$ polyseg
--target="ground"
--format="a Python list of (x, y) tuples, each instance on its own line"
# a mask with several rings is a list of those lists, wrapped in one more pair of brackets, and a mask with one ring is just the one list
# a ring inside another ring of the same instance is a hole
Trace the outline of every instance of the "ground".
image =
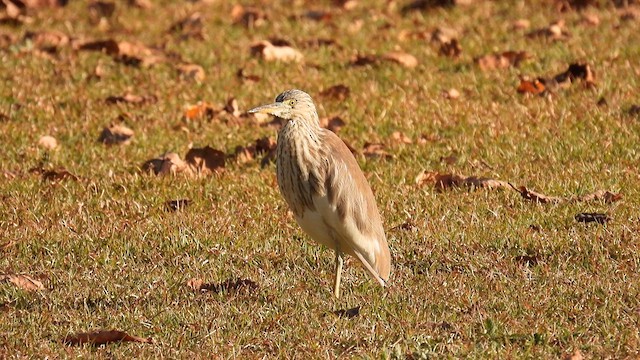
[[(606, 1), (534, 1), (528, 2), (428, 1), (412, 10), (410, 1), (288, 2), (243, 2), (244, 8), (218, 1), (122, 1), (97, 3), (71, 2), (65, 6), (5, 8), (0, 26), (0, 144), (0, 358), (210, 358), (444, 358), (631, 358), (639, 356), (640, 286), (640, 116), (638, 90), (640, 86), (640, 12), (632, 0), (627, 7)], [(285, 88), (302, 88), (315, 99), (321, 117), (339, 116), (346, 124), (336, 132), (351, 146), (376, 195), (393, 257), (390, 287), (381, 289), (352, 258), (343, 273), (343, 298), (332, 297), (333, 253), (311, 242), (294, 221), (277, 189), (274, 163), (245, 148), (246, 156), (236, 156), (236, 150), (264, 137), (276, 138), (277, 126), (243, 114), (247, 109), (270, 102)], [(141, 169), (144, 162), (172, 151), (184, 159), (189, 149), (209, 146), (226, 154), (225, 165), (202, 175), (185, 170), (158, 174)], [(560, 199), (546, 203), (527, 200), (511, 187), (451, 186), (421, 180), (424, 174), (494, 178)], [(102, 329), (117, 329), (153, 342), (110, 343), (100, 346), (65, 344), (64, 338)], [(571, 63), (588, 67), (594, 77), (578, 76), (558, 87), (547, 81), (543, 93), (518, 92), (522, 79), (550, 78), (567, 70)], [(262, 47), (250, 48), (261, 40), (290, 45), (300, 54), (269, 62)], [(124, 143), (105, 144), (99, 134), (112, 123), (128, 127), (134, 134)], [(493, 69), (478, 58), (507, 51), (527, 51), (527, 57), (516, 63), (498, 56)], [(437, 29), (450, 29), (462, 52), (442, 51)], [(577, 213), (605, 213), (609, 222), (578, 223)], [(25, 274), (43, 286), (33, 291), (9, 279)], [(188, 206), (172, 212), (166, 201), (189, 199)], [(600, 190), (611, 192), (615, 198), (579, 199)], [(321, 95), (334, 85), (344, 85), (349, 92)], [(398, 62), (384, 58), (390, 52), (406, 54)], [(40, 142), (43, 135), (53, 136), (58, 146)], [(194, 72), (180, 70), (184, 64), (196, 64)], [(184, 26), (172, 26), (197, 12)], [(237, 105), (221, 110), (232, 97)], [(132, 51), (123, 42), (139, 44)], [(48, 43), (36, 35), (49, 34)], [(377, 150), (366, 143), (383, 144)]]

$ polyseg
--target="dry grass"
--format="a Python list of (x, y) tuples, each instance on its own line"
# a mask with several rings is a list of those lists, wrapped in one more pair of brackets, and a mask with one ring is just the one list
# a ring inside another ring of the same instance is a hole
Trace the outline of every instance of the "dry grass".
[[(261, 5), (269, 18), (263, 26), (247, 29), (230, 20), (232, 4), (164, 1), (145, 11), (118, 1), (115, 14), (103, 26), (92, 24), (86, 2), (72, 2), (64, 8), (30, 11), (32, 22), (15, 27), (0, 24), (0, 34), (14, 34), (16, 41), (0, 51), (0, 144), (0, 273), (28, 274), (44, 283), (46, 290), (31, 292), (0, 282), (0, 358), (158, 358), (267, 358), (395, 357), (402, 358), (559, 358), (578, 349), (588, 358), (633, 358), (640, 348), (640, 226), (639, 117), (627, 110), (639, 102), (640, 57), (638, 19), (622, 20), (622, 10), (604, 1), (584, 11), (599, 16), (599, 26), (585, 25), (581, 11), (558, 12), (551, 1), (519, 2), (513, 6), (494, 1), (400, 15), (401, 2), (360, 2), (354, 10), (341, 10), (328, 2)], [(224, 173), (196, 179), (179, 176), (159, 178), (139, 172), (142, 163), (169, 150), (183, 155), (190, 146), (211, 146), (229, 153), (263, 136), (275, 136), (275, 128), (259, 126), (249, 120), (182, 120), (185, 105), (202, 100), (221, 107), (229, 97), (237, 97), (241, 111), (269, 101), (284, 89), (298, 87), (316, 97), (321, 116), (340, 115), (348, 122), (338, 135), (360, 150), (366, 141), (385, 143), (393, 160), (358, 158), (376, 193), (394, 258), (391, 287), (381, 290), (353, 260), (347, 263), (341, 300), (331, 298), (332, 253), (309, 242), (288, 214), (275, 184), (274, 165), (228, 163)], [(128, 66), (101, 52), (76, 51), (65, 45), (52, 56), (39, 56), (31, 41), (20, 40), (27, 31), (57, 30), (74, 37), (140, 41), (202, 66), (207, 76), (201, 83), (179, 77), (172, 60), (146, 68)], [(424, 169), (508, 180), (551, 195), (579, 196), (601, 189), (623, 193), (621, 202), (538, 204), (523, 201), (516, 192), (457, 189), (438, 192), (429, 186), (417, 187), (413, 180)], [(516, 94), (519, 75), (552, 76), (578, 60), (588, 62), (597, 73), (597, 87), (588, 90), (579, 83), (548, 97)], [(116, 329), (154, 340), (153, 344), (122, 343), (98, 347), (70, 347), (61, 342), (66, 335), (99, 329)], [(306, 56), (303, 64), (269, 63), (250, 56), (252, 42), (273, 37), (287, 39)], [(428, 34), (439, 25), (457, 28), (463, 52), (458, 60), (438, 55), (438, 46), (418, 36), (403, 37), (403, 32)], [(526, 50), (535, 56), (518, 67), (483, 72), (473, 62), (474, 57), (505, 50)], [(408, 51), (420, 61), (414, 69), (387, 62), (365, 67), (348, 66), (354, 54), (381, 54), (391, 50)], [(524, 36), (530, 30), (510, 30), (512, 22), (529, 18), (532, 30), (563, 18), (572, 36), (559, 42)], [(136, 134), (129, 145), (107, 146), (96, 141), (102, 129), (121, 115)], [(203, 41), (166, 33), (174, 22), (198, 10), (204, 17)], [(217, 290), (229, 280), (246, 279), (256, 284), (200, 293), (186, 286), (190, 278), (200, 278)], [(128, 93), (157, 96), (157, 103), (106, 104), (106, 97)], [(352, 94), (343, 101), (317, 98), (320, 91), (338, 83), (348, 85)], [(79, 179), (49, 182), (29, 169), (66, 169)], [(575, 213), (604, 212), (614, 219), (605, 225), (576, 223)], [(299, 17), (311, 8), (332, 11), (328, 23)], [(193, 201), (184, 211), (166, 212), (164, 201), (186, 198)], [(61, 146), (53, 152), (36, 146), (45, 133), (54, 136)], [(333, 311), (361, 306), (359, 317), (339, 318)], [(239, 67), (262, 80), (246, 84), (235, 76)], [(394, 131), (402, 131), (415, 143), (399, 144), (389, 138)], [(305, 46), (307, 41), (319, 38), (335, 39), (339, 45)], [(448, 100), (441, 94), (452, 87), (460, 91), (460, 99)], [(93, 76), (98, 65), (103, 77)]]

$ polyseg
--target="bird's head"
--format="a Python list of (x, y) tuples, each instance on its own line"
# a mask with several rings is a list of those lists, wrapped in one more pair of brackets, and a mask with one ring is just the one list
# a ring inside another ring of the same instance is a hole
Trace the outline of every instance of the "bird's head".
[(274, 103), (257, 107), (249, 110), (249, 113), (263, 113), (273, 115), (286, 120), (306, 120), (315, 124), (319, 124), (317, 112), (311, 97), (303, 91), (295, 89), (287, 90), (277, 96)]

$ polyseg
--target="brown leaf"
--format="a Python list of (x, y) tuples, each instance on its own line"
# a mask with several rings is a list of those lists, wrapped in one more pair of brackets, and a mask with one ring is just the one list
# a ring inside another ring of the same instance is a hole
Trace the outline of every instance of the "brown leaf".
[(460, 93), (457, 89), (453, 88), (450, 88), (450, 89), (443, 92), (443, 96), (447, 99), (455, 100), (456, 99), (460, 97)]
[(128, 5), (142, 9), (149, 9), (153, 7), (151, 0), (128, 0)]
[(555, 197), (547, 196), (543, 194), (535, 192), (529, 190), (524, 186), (516, 187), (510, 184), (509, 184), (513, 189), (520, 193), (521, 196), (526, 200), (534, 201), (534, 202), (543, 204), (550, 203), (558, 203), (564, 201), (565, 199), (559, 197)]
[(113, 125), (113, 124), (108, 127), (105, 127), (101, 133), (98, 139), (99, 142), (109, 145), (120, 144), (125, 144), (129, 143), (134, 134), (133, 130), (125, 126), (121, 125)]
[(252, 83), (258, 82), (262, 79), (260, 77), (256, 75), (246, 74), (245, 73), (243, 68), (239, 68), (237, 72), (236, 73), (236, 77), (243, 81), (243, 82), (247, 82)]
[(190, 64), (184, 63), (186, 64), (180, 64), (176, 66), (176, 68), (180, 74), (182, 78), (190, 80), (194, 80), (197, 82), (202, 82), (205, 78), (205, 72), (202, 66), (195, 64)]
[(475, 0), (414, 0), (414, 1), (405, 5), (401, 9), (401, 13), (404, 15), (416, 11), (424, 11), (429, 10), (440, 7), (447, 8), (452, 7), (458, 5), (467, 5), (471, 4)]
[(203, 31), (204, 25), (204, 20), (203, 15), (199, 12), (195, 12), (173, 24), (169, 29), (169, 32), (179, 34), (182, 39), (193, 38), (200, 40), (204, 40), (204, 35)]
[(176, 200), (169, 200), (164, 203), (166, 212), (167, 211), (177, 211), (185, 209), (185, 208), (191, 204), (191, 200), (189, 199), (178, 199)]
[(129, 93), (125, 93), (124, 95), (118, 96), (110, 96), (105, 99), (106, 103), (110, 104), (123, 103), (133, 104), (137, 105), (150, 104), (156, 103), (158, 99), (155, 95), (137, 95)]
[(64, 168), (57, 170), (50, 170), (42, 172), (42, 179), (46, 181), (51, 181), (55, 183), (64, 180), (68, 179), (76, 181), (78, 180), (78, 177), (72, 174)]
[(595, 75), (591, 68), (588, 64), (584, 63), (574, 63), (569, 65), (568, 69), (565, 71), (556, 75), (553, 79), (558, 83), (570, 82), (570, 83), (574, 82), (578, 79), (584, 81), (586, 87), (590, 87), (595, 86)]
[(73, 43), (74, 49), (89, 51), (101, 51), (111, 56), (117, 61), (122, 62), (128, 65), (139, 66), (149, 66), (164, 61), (165, 57), (161, 51), (149, 48), (143, 44), (136, 42), (132, 42), (124, 41), (118, 42), (112, 39), (104, 40), (80, 40)]
[(397, 63), (405, 67), (409, 68), (413, 68), (417, 66), (418, 62), (417, 58), (410, 54), (402, 52), (398, 52), (394, 51), (395, 52), (389, 52), (382, 56), (382, 59)]
[(579, 349), (576, 349), (572, 354), (565, 356), (564, 360), (584, 360), (584, 358)]
[(391, 135), (391, 138), (392, 142), (399, 144), (411, 144), (414, 142), (407, 135), (402, 132), (398, 131), (394, 131)]
[(375, 143), (365, 142), (363, 149), (363, 155), (368, 158), (375, 158), (390, 159), (394, 157), (385, 150), (385, 145), (380, 143)]
[(350, 61), (350, 65), (354, 66), (358, 66), (375, 65), (379, 62), (379, 58), (377, 56), (373, 55), (355, 55)]
[(65, 34), (61, 32), (57, 31), (41, 31), (39, 32), (27, 32), (24, 37), (32, 42), (35, 47), (41, 50), (52, 53), (56, 52), (60, 47), (63, 47), (69, 44), (69, 37)]
[[(442, 45), (451, 42), (459, 37), (459, 32), (454, 29), (446, 27), (438, 27), (430, 33), (429, 41)], [(419, 35), (422, 37), (426, 38), (426, 36)]]
[(609, 216), (603, 213), (580, 213), (575, 216), (576, 221), (585, 223), (596, 222), (600, 224), (603, 224), (610, 221), (611, 219)]
[(216, 116), (220, 111), (214, 109), (213, 106), (206, 102), (198, 102), (196, 105), (188, 106), (184, 113), (184, 118), (190, 120), (201, 119), (205, 119), (209, 120)]
[(357, 317), (360, 313), (361, 306), (358, 306), (353, 308), (347, 309), (340, 309), (333, 312), (336, 315), (341, 318), (352, 318)]
[(505, 51), (505, 52), (486, 55), (475, 59), (474, 60), (483, 71), (506, 68), (510, 66), (519, 66), (521, 62), (526, 60), (532, 58), (532, 55), (525, 51)]
[(225, 165), (226, 154), (223, 152), (212, 148), (208, 146), (201, 148), (193, 148), (189, 150), (185, 156), (185, 160), (194, 173), (201, 175), (207, 175), (213, 173), (218, 173), (224, 169)]
[(528, 33), (527, 36), (531, 38), (538, 37), (543, 37), (553, 41), (558, 40), (563, 40), (569, 38), (570, 36), (569, 32), (566, 29), (564, 20), (559, 20), (559, 21), (552, 23), (547, 27), (537, 29)]
[(330, 99), (338, 101), (343, 101), (350, 96), (350, 89), (347, 85), (339, 84), (330, 87), (320, 92), (319, 96), (325, 99)]
[(229, 279), (217, 284), (211, 283), (206, 283), (201, 279), (192, 278), (187, 282), (187, 286), (195, 291), (206, 292), (224, 293), (237, 292), (242, 292), (246, 293), (255, 292), (259, 287), (257, 283), (249, 279)]
[(433, 184), (436, 190), (444, 190), (453, 187), (463, 187), (492, 189), (507, 188), (509, 187), (508, 182), (488, 178), (472, 176), (467, 177), (454, 174), (442, 174), (438, 172), (430, 172), (424, 171), (418, 175), (415, 180), (418, 186), (423, 186), (426, 184)]
[(609, 191), (600, 190), (596, 191), (596, 192), (578, 197), (576, 201), (585, 202), (597, 200), (604, 200), (605, 203), (613, 203), (623, 198), (622, 194), (616, 194)]
[(539, 257), (536, 255), (519, 255), (514, 258), (515, 261), (521, 265), (526, 266), (535, 266), (537, 265), (539, 261)]
[(165, 153), (163, 156), (146, 161), (141, 167), (142, 171), (147, 172), (152, 171), (156, 175), (160, 176), (171, 175), (175, 175), (179, 173), (183, 173), (187, 175), (192, 175), (191, 170), (186, 163), (182, 160), (178, 154), (172, 153)]
[(512, 23), (511, 28), (514, 30), (524, 30), (529, 28), (530, 26), (530, 21), (526, 19), (520, 19), (516, 20)]
[(117, 342), (129, 342), (152, 343), (152, 338), (143, 338), (130, 335), (125, 332), (116, 330), (99, 330), (94, 332), (82, 333), (67, 336), (63, 339), (63, 343), (70, 345), (77, 345), (90, 344), (94, 346)]
[(522, 78), (518, 87), (517, 90), (519, 93), (532, 94), (536, 95), (541, 93), (545, 91), (545, 86), (539, 79), (529, 80), (525, 78)]
[(440, 55), (449, 57), (454, 58), (458, 58), (461, 56), (462, 50), (461, 46), (458, 41), (458, 40), (454, 38), (449, 41), (442, 43), (440, 47), (439, 52)]
[(263, 11), (257, 8), (251, 7), (245, 7), (241, 5), (237, 4), (233, 6), (231, 13), (231, 17), (234, 24), (240, 24), (247, 28), (259, 27), (265, 23), (267, 19), (267, 17)]
[(57, 140), (53, 137), (48, 135), (44, 135), (39, 139), (38, 144), (41, 147), (48, 150), (54, 150), (58, 145)]
[(242, 113), (239, 109), (238, 102), (236, 98), (234, 97), (230, 97), (227, 101), (223, 110), (235, 117), (240, 117)]
[(320, 123), (321, 127), (325, 128), (335, 133), (337, 133), (340, 129), (346, 125), (345, 121), (340, 117), (338, 116), (333, 116), (331, 117), (327, 117), (320, 119)]
[(116, 4), (112, 2), (106, 1), (91, 1), (88, 6), (89, 16), (95, 20), (99, 20), (101, 18), (106, 18), (111, 17), (114, 13), (116, 9)]
[(40, 281), (33, 278), (27, 275), (6, 274), (4, 275), (0, 275), (0, 281), (6, 281), (11, 283), (17, 287), (26, 291), (35, 291), (44, 290), (44, 285)]
[(303, 54), (289, 45), (275, 45), (268, 41), (264, 40), (252, 45), (250, 49), (252, 56), (260, 57), (266, 61), (298, 62), (303, 61)]

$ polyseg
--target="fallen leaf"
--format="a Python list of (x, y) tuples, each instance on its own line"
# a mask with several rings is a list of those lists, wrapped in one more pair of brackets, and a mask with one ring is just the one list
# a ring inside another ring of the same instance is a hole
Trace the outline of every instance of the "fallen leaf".
[(414, 1), (405, 5), (401, 9), (401, 14), (406, 15), (409, 13), (416, 11), (423, 11), (430, 10), (436, 8), (447, 8), (452, 7), (458, 5), (467, 5), (471, 4), (475, 0), (414, 0)]
[(394, 157), (385, 150), (385, 145), (380, 143), (374, 143), (366, 142), (363, 147), (363, 155), (368, 158), (376, 158), (389, 159)]
[(343, 101), (350, 96), (350, 89), (347, 85), (339, 84), (330, 87), (320, 92), (319, 95), (322, 98), (326, 99), (330, 99), (338, 101)]
[(235, 117), (240, 117), (242, 113), (239, 109), (238, 102), (236, 98), (234, 97), (230, 97), (227, 101), (225, 105), (224, 110), (225, 111), (229, 114)]
[(263, 40), (252, 45), (250, 49), (252, 56), (260, 57), (266, 61), (298, 62), (303, 61), (303, 54), (289, 45), (274, 45), (269, 41)]
[(603, 224), (610, 221), (611, 219), (609, 216), (603, 213), (580, 213), (575, 216), (576, 221), (585, 223), (596, 222), (600, 224)]
[(99, 142), (109, 145), (120, 144), (125, 144), (129, 143), (134, 134), (134, 131), (127, 127), (122, 125), (113, 125), (113, 124), (108, 127), (105, 127), (101, 133), (98, 139)]
[(411, 144), (414, 142), (407, 135), (402, 132), (398, 131), (394, 131), (391, 135), (391, 138), (392, 142), (400, 144)]
[(254, 83), (260, 81), (261, 79), (260, 77), (256, 75), (246, 74), (245, 73), (243, 68), (239, 68), (236, 73), (236, 77), (243, 81), (243, 82), (247, 82)]
[(42, 172), (42, 179), (46, 181), (59, 182), (68, 179), (76, 181), (78, 180), (78, 177), (72, 174), (63, 168), (56, 170), (50, 170)]
[(474, 60), (483, 71), (506, 68), (510, 66), (518, 67), (520, 63), (528, 59), (533, 58), (531, 54), (525, 51), (503, 51), (505, 52), (491, 54), (476, 58)]
[(60, 47), (63, 47), (69, 44), (69, 37), (65, 34), (61, 32), (57, 31), (41, 31), (37, 32), (27, 32), (24, 37), (25, 40), (30, 40), (36, 48), (48, 52), (53, 53), (57, 51)]
[(532, 94), (536, 95), (541, 93), (545, 91), (546, 87), (539, 79), (529, 80), (524, 77), (520, 79), (520, 83), (517, 89), (518, 93)]
[(234, 24), (240, 24), (247, 28), (259, 27), (265, 23), (267, 19), (267, 17), (263, 11), (257, 8), (253, 7), (245, 7), (241, 5), (237, 4), (233, 6), (231, 13), (231, 17)]
[(189, 199), (178, 199), (176, 200), (169, 200), (164, 203), (166, 212), (167, 211), (177, 211), (185, 209), (185, 208), (191, 204), (191, 200)]
[(194, 80), (197, 82), (202, 82), (205, 78), (205, 72), (203, 67), (199, 65), (195, 64), (190, 64), (184, 63), (186, 64), (180, 64), (176, 66), (176, 68), (180, 74), (182, 78), (190, 80)]
[(54, 150), (58, 145), (57, 140), (53, 137), (48, 135), (44, 135), (39, 139), (38, 144), (41, 147), (50, 150)]
[(636, 116), (640, 115), (640, 105), (638, 105), (634, 104), (629, 107), (626, 112), (627, 112), (627, 114), (632, 116)]
[(515, 261), (521, 265), (526, 266), (535, 266), (538, 264), (539, 258), (537, 255), (519, 255), (514, 258)]
[(455, 100), (456, 99), (460, 97), (460, 93), (457, 89), (453, 88), (450, 89), (443, 92), (443, 96), (447, 99)]
[(360, 313), (361, 306), (357, 306), (356, 307), (348, 309), (340, 309), (333, 312), (336, 315), (341, 318), (352, 318), (357, 317)]
[(576, 349), (572, 354), (565, 356), (565, 360), (583, 360), (584, 358), (579, 349)]
[(201, 279), (194, 279), (187, 281), (187, 286), (195, 291), (220, 293), (241, 292), (247, 293), (254, 292), (259, 288), (258, 284), (249, 279), (229, 279), (217, 284), (210, 283), (206, 283)]
[(437, 172), (431, 172), (423, 171), (416, 177), (415, 181), (418, 186), (423, 186), (426, 184), (433, 184), (435, 189), (441, 191), (453, 187), (463, 187), (493, 189), (504, 188), (508, 188), (509, 186), (508, 182), (482, 177), (471, 176), (467, 177), (454, 174), (444, 174)]
[(450, 40), (441, 44), (439, 51), (440, 55), (449, 57), (454, 58), (458, 58), (461, 56), (462, 52), (462, 48), (457, 39), (454, 38)]
[(212, 148), (208, 146), (201, 148), (193, 148), (189, 150), (185, 156), (185, 160), (194, 173), (201, 175), (206, 175), (222, 171), (225, 166), (226, 153)]
[(33, 278), (27, 275), (5, 274), (0, 276), (0, 281), (6, 281), (11, 283), (17, 287), (26, 291), (35, 291), (44, 290), (44, 285), (40, 281)]
[(169, 32), (179, 34), (182, 39), (193, 38), (200, 40), (204, 40), (204, 35), (203, 31), (204, 25), (204, 20), (203, 15), (199, 12), (195, 12), (180, 20), (175, 23), (169, 28)]
[(17, 38), (14, 34), (8, 33), (0, 33), (0, 49), (6, 49), (16, 42)]
[(330, 11), (316, 10), (309, 10), (304, 13), (302, 17), (308, 19), (315, 21), (328, 23), (332, 20), (333, 16), (333, 15)]
[(595, 75), (593, 71), (589, 65), (585, 63), (574, 63), (570, 64), (567, 70), (563, 72), (558, 74), (553, 78), (556, 82), (561, 83), (568, 81), (572, 83), (579, 79), (585, 82), (585, 86), (590, 87), (595, 86)]
[(609, 191), (599, 190), (596, 192), (579, 197), (575, 200), (582, 202), (585, 202), (597, 200), (604, 200), (605, 203), (612, 203), (622, 199), (622, 194), (616, 194)]
[(583, 13), (581, 19), (583, 23), (588, 25), (591, 26), (598, 26), (600, 23), (600, 19), (598, 15), (594, 13)]
[(350, 65), (353, 66), (358, 66), (375, 65), (379, 62), (379, 58), (377, 56), (373, 55), (355, 55), (350, 61)]
[(129, 93), (125, 93), (124, 95), (118, 96), (110, 96), (105, 99), (106, 103), (110, 104), (125, 103), (139, 105), (156, 103), (158, 99), (155, 95), (136, 95)]
[(509, 184), (513, 189), (520, 193), (521, 196), (526, 200), (534, 201), (534, 202), (543, 204), (550, 203), (558, 203), (563, 201), (565, 199), (558, 197), (546, 196), (546, 195), (528, 190), (525, 186), (516, 187), (510, 184)]
[(129, 342), (152, 343), (152, 338), (143, 338), (130, 335), (125, 332), (116, 330), (99, 330), (94, 332), (80, 333), (73, 335), (66, 336), (63, 340), (63, 343), (70, 345), (77, 345), (90, 344), (94, 346), (117, 342)]
[(418, 61), (416, 57), (410, 54), (402, 52), (397, 52), (389, 52), (382, 56), (382, 59), (397, 63), (405, 67), (409, 68), (413, 68), (418, 65)]
[(184, 113), (184, 118), (190, 120), (201, 119), (205, 119), (210, 120), (220, 112), (214, 109), (209, 103), (201, 101), (194, 105), (188, 106)]
[(150, 48), (141, 43), (136, 42), (122, 41), (119, 42), (112, 39), (104, 40), (78, 40), (73, 42), (73, 47), (78, 50), (91, 51), (100, 51), (112, 56), (115, 60), (123, 63), (127, 65), (138, 66), (149, 66), (164, 61), (165, 57), (162, 51)]
[(566, 29), (564, 20), (559, 20), (543, 28), (537, 29), (528, 33), (527, 36), (531, 38), (538, 37), (543, 37), (553, 41), (566, 39), (570, 37), (569, 33)]
[(156, 175), (160, 176), (171, 175), (175, 175), (179, 173), (184, 173), (187, 175), (191, 175), (191, 170), (186, 163), (182, 160), (178, 154), (172, 153), (167, 153), (162, 156), (146, 161), (141, 167), (142, 171), (147, 172), (152, 172)]
[(321, 127), (325, 128), (335, 133), (337, 133), (340, 129), (346, 125), (345, 121), (340, 117), (338, 116), (333, 116), (327, 118), (327, 117), (320, 119), (320, 123)]
[(88, 6), (89, 16), (95, 21), (101, 18), (106, 18), (111, 17), (114, 13), (116, 9), (116, 4), (112, 2), (104, 1), (91, 1)]
[(133, 6), (142, 9), (149, 9), (153, 7), (151, 0), (128, 0), (128, 4), (129, 6)]
[(430, 35), (430, 41), (442, 45), (451, 42), (459, 37), (459, 33), (456, 29), (441, 26), (432, 31)]
[(530, 26), (530, 21), (526, 19), (520, 19), (516, 20), (512, 23), (511, 28), (514, 30), (524, 30), (529, 28)]

